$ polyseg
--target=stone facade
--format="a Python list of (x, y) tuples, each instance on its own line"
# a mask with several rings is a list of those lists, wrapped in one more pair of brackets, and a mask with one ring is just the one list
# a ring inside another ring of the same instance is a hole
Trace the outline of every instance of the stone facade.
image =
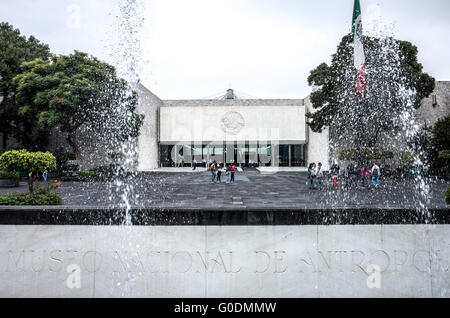
[(440, 81), (436, 83), (436, 87), (433, 93), (427, 98), (422, 101), (422, 106), (418, 109), (417, 116), (418, 123), (422, 125), (433, 126), (439, 119), (450, 115), (450, 81)]
[(55, 297), (59, 298), (90, 297), (209, 298), (242, 298), (363, 297), (396, 297), (400, 298), (449, 297), (450, 275), (449, 269), (450, 251), (449, 225), (339, 225), (333, 226), (295, 225), (289, 226), (139, 226), (132, 227), (98, 226), (0, 226), (0, 297)]
[[(159, 154), (159, 147), (161, 140), (161, 109), (165, 109), (165, 113), (176, 112), (176, 109), (191, 109), (196, 112), (198, 108), (207, 109), (212, 109), (219, 112), (229, 110), (239, 114), (239, 109), (252, 111), (257, 116), (258, 109), (271, 111), (276, 112), (293, 108), (303, 109), (305, 113), (314, 111), (310, 102), (309, 96), (303, 99), (235, 99), (213, 100), (162, 100), (142, 85), (138, 85), (139, 101), (137, 112), (146, 116), (138, 142), (139, 156), (137, 170), (142, 171), (152, 170), (160, 167)], [(428, 98), (424, 99), (421, 107), (417, 112), (417, 120), (420, 125), (432, 126), (441, 118), (450, 115), (450, 81), (438, 81), (434, 91)], [(327, 171), (331, 159), (336, 158), (336, 152), (330, 151), (328, 143), (329, 135), (329, 130), (325, 129), (321, 134), (315, 133), (306, 125), (306, 120), (300, 115), (298, 122), (305, 130), (305, 136), (296, 138), (298, 142), (306, 143), (306, 163), (316, 162), (322, 162)], [(88, 134), (83, 134), (81, 128), (78, 134), (80, 140), (82, 169), (86, 170), (98, 167), (108, 163), (107, 152), (102, 145), (101, 141)], [(50, 137), (49, 144), (50, 151), (55, 152), (59, 150), (71, 152), (66, 140), (66, 136), (55, 129)], [(8, 146), (18, 147), (17, 142), (12, 138), (8, 138)], [(402, 146), (403, 142), (398, 141), (390, 148), (397, 149)], [(292, 115), (287, 111), (288, 121)], [(189, 117), (184, 119), (189, 122)], [(222, 121), (217, 125), (223, 125)]]
[[(165, 145), (169, 147), (163, 153), (172, 152), (172, 157), (177, 157), (181, 151), (184, 157), (179, 162), (191, 163), (194, 157), (199, 164), (202, 160), (214, 160), (244, 164), (259, 162), (264, 165), (281, 166), (305, 165), (312, 160), (324, 163), (324, 168), (328, 170), (328, 131), (318, 134), (311, 132), (306, 123), (306, 112), (310, 110), (309, 98), (301, 99), (235, 99), (232, 89), (228, 92), (230, 96), (223, 99), (207, 100), (161, 100), (141, 85), (139, 113), (146, 115), (143, 132), (139, 139), (139, 170), (153, 170), (165, 164), (161, 163), (162, 159), (157, 157), (158, 153), (155, 149)], [(270, 148), (266, 160), (261, 160), (260, 150)], [(219, 148), (220, 155), (211, 154), (211, 148)], [(173, 158), (172, 164), (178, 165), (177, 158)], [(209, 154), (204, 154), (207, 145)]]

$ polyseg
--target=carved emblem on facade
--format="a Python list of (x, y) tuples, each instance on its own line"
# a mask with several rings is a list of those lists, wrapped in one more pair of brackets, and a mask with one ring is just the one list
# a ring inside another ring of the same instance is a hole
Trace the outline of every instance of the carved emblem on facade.
[(245, 120), (243, 116), (239, 113), (234, 111), (230, 112), (228, 112), (222, 116), (221, 123), (222, 130), (226, 133), (235, 135), (239, 133), (245, 126)]

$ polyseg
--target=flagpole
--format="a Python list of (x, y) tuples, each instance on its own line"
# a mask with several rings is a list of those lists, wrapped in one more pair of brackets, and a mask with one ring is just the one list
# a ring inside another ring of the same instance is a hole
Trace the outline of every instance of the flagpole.
[(362, 129), (361, 125), (362, 119), (362, 107), (364, 102), (365, 80), (365, 61), (364, 50), (362, 40), (362, 26), (361, 9), (360, 0), (355, 0), (354, 3), (353, 15), (352, 24), (352, 31), (354, 38), (354, 62), (356, 70), (356, 96), (356, 101), (357, 113), (356, 111), (357, 119), (357, 125), (356, 129), (357, 131), (356, 146), (358, 166), (361, 167), (362, 165), (361, 150), (361, 141)]
[(357, 154), (357, 158), (358, 166), (361, 170), (362, 165), (361, 150), (361, 120), (361, 113), (362, 102), (359, 97), (357, 93), (356, 95), (357, 95), (356, 101), (357, 109), (357, 150), (356, 148)]

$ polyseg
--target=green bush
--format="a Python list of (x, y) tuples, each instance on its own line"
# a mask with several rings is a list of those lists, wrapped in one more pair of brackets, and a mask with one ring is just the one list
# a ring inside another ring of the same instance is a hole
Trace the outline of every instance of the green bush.
[[(361, 161), (367, 162), (373, 160), (379, 160), (392, 159), (394, 156), (393, 152), (389, 151), (382, 150), (377, 148), (371, 148), (363, 147), (360, 149)], [(339, 160), (358, 160), (357, 152), (355, 148), (344, 148), (339, 154)]]
[(71, 153), (64, 152), (64, 150), (60, 149), (54, 153), (57, 163), (57, 171), (61, 172), (63, 169), (66, 162), (70, 160), (76, 160), (76, 158), (75, 154)]
[(14, 150), (3, 153), (0, 157), (0, 168), (10, 172), (18, 172), (22, 171), (33, 172), (38, 171), (42, 172), (46, 171), (56, 171), (56, 159), (51, 153), (47, 152), (46, 153), (40, 152), (29, 152), (25, 150), (18, 151)]
[(414, 165), (417, 159), (417, 157), (415, 154), (409, 153), (402, 153), (400, 157), (400, 161), (403, 166), (407, 168), (412, 168)]
[(450, 186), (448, 189), (447, 187), (446, 194), (446, 203), (450, 205)]
[(438, 158), (443, 160), (447, 160), (450, 159), (450, 150), (443, 150), (438, 153)]
[(19, 179), (19, 173), (15, 172), (9, 172), (5, 170), (0, 170), (0, 179)]
[[(20, 172), (33, 172), (56, 171), (56, 159), (51, 153), (47, 152), (46, 153), (40, 152), (29, 152), (25, 150), (19, 151), (15, 150), (4, 152), (0, 157), (0, 169), (15, 173)], [(29, 177), (28, 181), (29, 191), (33, 193), (33, 179)]]
[(61, 196), (57, 193), (47, 192), (41, 191), (37, 191), (33, 193), (14, 193), (0, 196), (0, 205), (15, 206), (43, 206), (60, 205), (62, 204), (62, 200)]
[(95, 177), (97, 175), (96, 171), (81, 171), (80, 174), (81, 177)]

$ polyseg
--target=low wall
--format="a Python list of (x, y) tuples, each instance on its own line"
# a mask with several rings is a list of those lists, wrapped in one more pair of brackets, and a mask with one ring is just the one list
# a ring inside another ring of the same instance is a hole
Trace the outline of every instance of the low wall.
[[(321, 225), (306, 221), (291, 221), (292, 225), (226, 225), (210, 225), (134, 226), (74, 225), (67, 221), (64, 225), (44, 224), (35, 220), (36, 225), (7, 224), (0, 217), (0, 297), (212, 297), (217, 298), (268, 297), (450, 297), (450, 224), (418, 224), (414, 222), (402, 224), (343, 224)], [(36, 215), (27, 211), (30, 220)]]
[(0, 179), (0, 188), (8, 188), (19, 187), (20, 183), (20, 180), (18, 179)]

